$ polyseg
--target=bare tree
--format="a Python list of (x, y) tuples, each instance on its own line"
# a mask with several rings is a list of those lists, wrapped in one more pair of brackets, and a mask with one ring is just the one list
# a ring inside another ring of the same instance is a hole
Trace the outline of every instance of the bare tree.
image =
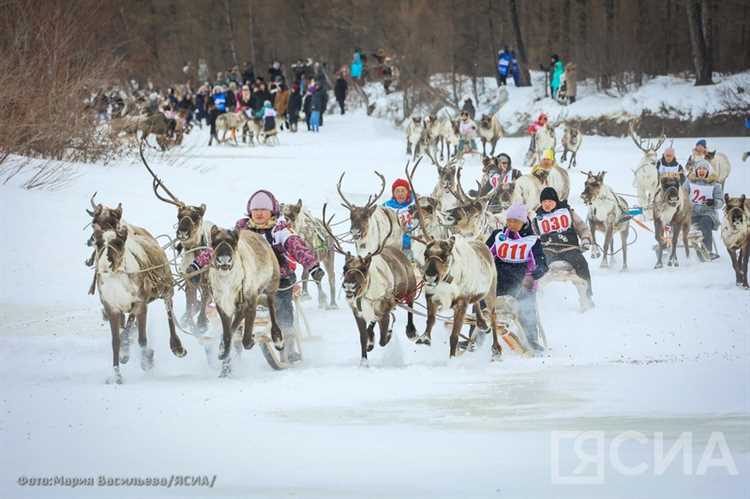
[(692, 49), (693, 61), (696, 77), (695, 86), (714, 84), (712, 78), (713, 66), (712, 27), (711, 12), (708, 0), (686, 0), (691, 45)]
[(518, 60), (520, 72), (520, 77), (519, 86), (531, 86), (530, 77), (528, 66), (528, 59), (526, 49), (521, 30), (518, 12), (517, 1), (515, 0), (509, 0), (509, 5), (511, 13), (511, 20), (514, 32), (516, 44), (518, 51)]

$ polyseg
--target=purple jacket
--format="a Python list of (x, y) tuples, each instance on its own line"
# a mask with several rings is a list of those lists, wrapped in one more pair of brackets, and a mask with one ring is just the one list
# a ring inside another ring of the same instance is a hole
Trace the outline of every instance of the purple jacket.
[(252, 226), (248, 226), (249, 219), (246, 217), (237, 221), (236, 226), (236, 230), (251, 230), (264, 236), (272, 246), (277, 256), (280, 265), (281, 277), (283, 278), (294, 275), (295, 263), (299, 263), (307, 270), (317, 266), (319, 263), (315, 254), (307, 245), (303, 239), (297, 234), (293, 233), (289, 225), (283, 217), (279, 217), (276, 223), (272, 228), (264, 229), (253, 228)]

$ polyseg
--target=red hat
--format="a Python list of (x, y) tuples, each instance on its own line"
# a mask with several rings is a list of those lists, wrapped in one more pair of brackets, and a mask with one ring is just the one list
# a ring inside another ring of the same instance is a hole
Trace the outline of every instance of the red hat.
[(391, 192), (395, 191), (395, 189), (399, 187), (403, 187), (407, 190), (408, 194), (411, 194), (411, 190), (408, 181), (404, 179), (400, 178), (398, 179), (397, 179), (393, 182)]

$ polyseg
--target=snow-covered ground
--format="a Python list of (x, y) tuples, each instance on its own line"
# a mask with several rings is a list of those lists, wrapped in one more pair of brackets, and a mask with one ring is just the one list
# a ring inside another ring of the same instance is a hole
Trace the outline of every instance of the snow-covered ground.
[[(628, 273), (592, 264), (596, 308), (580, 315), (573, 287), (554, 283), (540, 294), (541, 314), (551, 349), (546, 357), (526, 359), (506, 350), (504, 362), (490, 363), (489, 346), (448, 362), (447, 332), (439, 325), (432, 348), (414, 346), (402, 335), (406, 316), (399, 311), (392, 344), (372, 351), (369, 368), (360, 368), (357, 329), (342, 297), (338, 311), (318, 311), (311, 301), (305, 307), (317, 338), (305, 341), (305, 365), (280, 372), (271, 371), (257, 348), (243, 354), (231, 379), (219, 379), (195, 338), (182, 336), (189, 355), (180, 360), (169, 353), (165, 315), (159, 303), (150, 306), (149, 341), (156, 350), (156, 368), (145, 375), (134, 360), (124, 367), (125, 385), (105, 385), (111, 370), (110, 329), (101, 319), (99, 300), (86, 294), (92, 275), (84, 266), (88, 199), (95, 190), (104, 204), (123, 203), (125, 219), (159, 234), (174, 232), (175, 210), (154, 198), (147, 172), (134, 159), (112, 166), (88, 165), (67, 188), (54, 192), (25, 191), (12, 184), (0, 188), (1, 275), (0, 300), (0, 497), (358, 497), (675, 497), (745, 497), (750, 469), (750, 344), (748, 340), (749, 292), (736, 287), (728, 256), (720, 244), (720, 260), (702, 264), (680, 252), (681, 267), (653, 270), (652, 235), (638, 228), (638, 240), (630, 249)], [(187, 203), (207, 203), (207, 218), (226, 227), (242, 216), (247, 196), (258, 188), (269, 188), (287, 203), (302, 199), (318, 215), (324, 201), (338, 207), (335, 180), (345, 170), (344, 191), (353, 201), (364, 200), (379, 187), (373, 169), (391, 179), (402, 175), (405, 162), (403, 135), (386, 121), (356, 115), (327, 117), (321, 133), (282, 134), (280, 147), (206, 147), (207, 131), (194, 132), (182, 149), (149, 157), (171, 190)], [(632, 172), (641, 154), (628, 139), (586, 137), (578, 157), (578, 169), (607, 170), (607, 180), (618, 192), (633, 193)], [(166, 477), (173, 474), (218, 476), (213, 488), (20, 487), (18, 477)], [(738, 158), (750, 145), (739, 139), (713, 139), (709, 145), (727, 153), (735, 168), (726, 185), (730, 194), (750, 193), (750, 168)], [(417, 189), (427, 193), (437, 179), (434, 168), (423, 162), (416, 175)], [(528, 139), (507, 139), (498, 146), (520, 164)], [(572, 171), (572, 205), (586, 212), (579, 199), (584, 177)], [(678, 159), (685, 160), (695, 139), (677, 139)], [(480, 175), (479, 158), (467, 160), (465, 179)], [(581, 456), (599, 453), (601, 459), (573, 473)], [(675, 460), (661, 472), (658, 461), (677, 443)], [(569, 432), (588, 432), (577, 453)], [(594, 484), (568, 483), (592, 475)]]

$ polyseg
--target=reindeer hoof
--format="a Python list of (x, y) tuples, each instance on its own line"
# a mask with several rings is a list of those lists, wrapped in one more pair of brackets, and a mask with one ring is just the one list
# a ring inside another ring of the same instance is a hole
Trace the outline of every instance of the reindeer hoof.
[(284, 347), (284, 339), (280, 330), (272, 331), (271, 334), (274, 345), (277, 351), (283, 351)]
[(126, 364), (129, 360), (129, 352), (122, 349), (120, 350), (119, 359), (119, 363), (122, 364)]
[(383, 336), (381, 336), (380, 341), (380, 346), (383, 347), (384, 347), (390, 342), (392, 335), (391, 331), (389, 331), (387, 335)]
[(232, 373), (231, 364), (227, 361), (225, 361), (222, 365), (219, 376), (219, 378), (225, 378), (229, 377)]
[(654, 265), (654, 269), (661, 269), (663, 266), (664, 265), (660, 262), (658, 262)]
[(148, 371), (152, 369), (154, 365), (154, 350), (150, 348), (144, 348), (141, 352), (141, 369), (144, 371)]
[(242, 339), (242, 345), (245, 350), (249, 350), (252, 349), (255, 343), (254, 338), (252, 335), (244, 335)]
[(362, 358), (360, 361), (360, 367), (368, 368), (369, 367), (369, 363), (367, 358)]
[(609, 268), (609, 264), (608, 262), (603, 260), (600, 265), (600, 268)]
[(429, 346), (431, 346), (431, 340), (430, 336), (422, 335), (416, 339), (416, 344), (421, 344)]
[(171, 349), (173, 353), (176, 357), (181, 358), (186, 356), (187, 352), (181, 344), (177, 343), (177, 344), (170, 345)]
[(119, 370), (119, 367), (115, 367), (113, 375), (106, 380), (105, 383), (108, 384), (118, 384), (118, 385), (123, 383), (123, 378)]
[(336, 310), (339, 308), (337, 304), (334, 302), (330, 304), (325, 308), (328, 310)]
[(502, 347), (499, 345), (493, 345), (492, 348), (492, 352), (491, 361), (495, 362), (496, 361), (501, 361), (502, 359)]
[(416, 328), (414, 327), (407, 327), (405, 332), (408, 339), (414, 342), (415, 341), (417, 340)]
[(621, 272), (627, 272), (629, 270), (627, 266), (624, 266), (621, 268)]

